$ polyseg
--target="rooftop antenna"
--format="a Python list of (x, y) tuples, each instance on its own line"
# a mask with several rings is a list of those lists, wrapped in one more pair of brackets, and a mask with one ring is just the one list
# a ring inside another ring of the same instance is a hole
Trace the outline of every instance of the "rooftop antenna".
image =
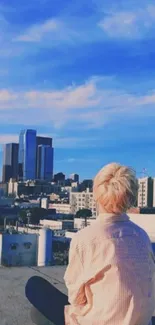
[(143, 178), (144, 177), (149, 177), (148, 172), (146, 168), (143, 168), (142, 171), (137, 173), (137, 174), (141, 174)]

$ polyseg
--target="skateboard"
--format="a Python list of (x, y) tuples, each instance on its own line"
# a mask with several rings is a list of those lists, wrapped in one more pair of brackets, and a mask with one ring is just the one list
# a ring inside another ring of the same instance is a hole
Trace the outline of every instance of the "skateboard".
[(49, 282), (43, 278), (38, 276), (32, 276), (28, 281), (25, 288), (25, 294), (27, 298), (32, 305), (31, 311), (31, 315), (32, 321), (38, 325), (50, 324), (51, 325), (64, 325), (64, 306), (68, 304), (68, 297), (60, 291)]

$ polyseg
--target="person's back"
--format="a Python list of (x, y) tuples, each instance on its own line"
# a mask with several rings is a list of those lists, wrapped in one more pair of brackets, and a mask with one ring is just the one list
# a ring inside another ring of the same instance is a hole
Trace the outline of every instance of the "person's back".
[[(129, 220), (128, 216), (124, 213), (103, 213), (100, 206), (100, 212), (95, 223), (91, 226), (79, 231), (72, 240), (71, 245), (69, 263), (65, 276), (66, 284), (68, 288), (70, 306), (66, 310), (66, 324), (95, 325), (148, 325), (155, 309), (155, 267), (154, 258), (150, 241), (145, 231), (140, 228)], [(120, 206), (113, 203), (113, 207), (117, 208)]]
[[(109, 215), (100, 215), (95, 224), (80, 231), (74, 241), (74, 246), (79, 253), (81, 264), (77, 266), (76, 260), (70, 264), (70, 269), (66, 272), (65, 279), (67, 283), (75, 276), (76, 280), (72, 285), (71, 299), (76, 291), (77, 295), (76, 301), (85, 299), (86, 294), (86, 302), (79, 307), (76, 302), (74, 307), (70, 306), (70, 313), (76, 314), (78, 322), (83, 325), (91, 324), (95, 325), (99, 324), (110, 325), (118, 324), (127, 325), (148, 325), (150, 320), (150, 315), (152, 315), (155, 308), (155, 290), (154, 286), (155, 268), (150, 241), (146, 233), (140, 228), (128, 220), (128, 216), (124, 215), (119, 217), (114, 221), (115, 216)], [(77, 283), (81, 286), (77, 294)], [(82, 290), (82, 283), (85, 283), (85, 287)]]

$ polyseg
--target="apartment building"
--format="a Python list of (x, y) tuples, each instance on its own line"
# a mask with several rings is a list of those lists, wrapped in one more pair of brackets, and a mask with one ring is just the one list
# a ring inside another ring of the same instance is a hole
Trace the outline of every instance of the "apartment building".
[(56, 213), (65, 214), (71, 214), (71, 205), (66, 203), (49, 203), (49, 209), (55, 209), (56, 211)]
[[(138, 207), (152, 207), (153, 205), (153, 190), (154, 180), (150, 177), (145, 177), (143, 178), (139, 178), (138, 181), (139, 188), (138, 193)], [(155, 204), (155, 199), (154, 202)]]
[(95, 202), (93, 198), (93, 194), (88, 188), (86, 191), (82, 192), (71, 192), (70, 195), (71, 213), (76, 214), (77, 211), (84, 208), (89, 209), (92, 211), (92, 215), (95, 216), (96, 216), (96, 206)]

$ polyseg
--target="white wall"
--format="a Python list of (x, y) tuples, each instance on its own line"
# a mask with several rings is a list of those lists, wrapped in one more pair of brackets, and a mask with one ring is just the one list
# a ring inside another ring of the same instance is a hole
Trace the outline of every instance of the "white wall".
[(128, 217), (129, 215), (131, 221), (135, 223), (139, 226), (145, 230), (151, 239), (155, 239), (155, 214), (128, 214)]
[[(14, 266), (18, 265), (23, 266), (32, 265), (36, 265), (37, 251), (37, 235), (35, 234), (3, 234), (2, 237), (2, 264), (7, 265)], [(30, 243), (31, 245), (28, 244)]]
[(48, 198), (42, 198), (41, 201), (41, 208), (48, 209), (49, 203)]
[(38, 256), (37, 265), (42, 267), (43, 266), (47, 266), (52, 264), (53, 260), (53, 256), (52, 241), (52, 232), (50, 229), (44, 228), (39, 230), (38, 247)]
[(43, 219), (45, 220), (40, 220), (40, 225), (46, 227), (47, 227), (54, 230), (72, 229), (74, 228), (74, 221), (70, 220), (51, 220)]
[(40, 225), (48, 227), (54, 230), (56, 229), (60, 229), (61, 231), (62, 227), (62, 221), (53, 220), (49, 220), (45, 219), (44, 220), (40, 220)]

